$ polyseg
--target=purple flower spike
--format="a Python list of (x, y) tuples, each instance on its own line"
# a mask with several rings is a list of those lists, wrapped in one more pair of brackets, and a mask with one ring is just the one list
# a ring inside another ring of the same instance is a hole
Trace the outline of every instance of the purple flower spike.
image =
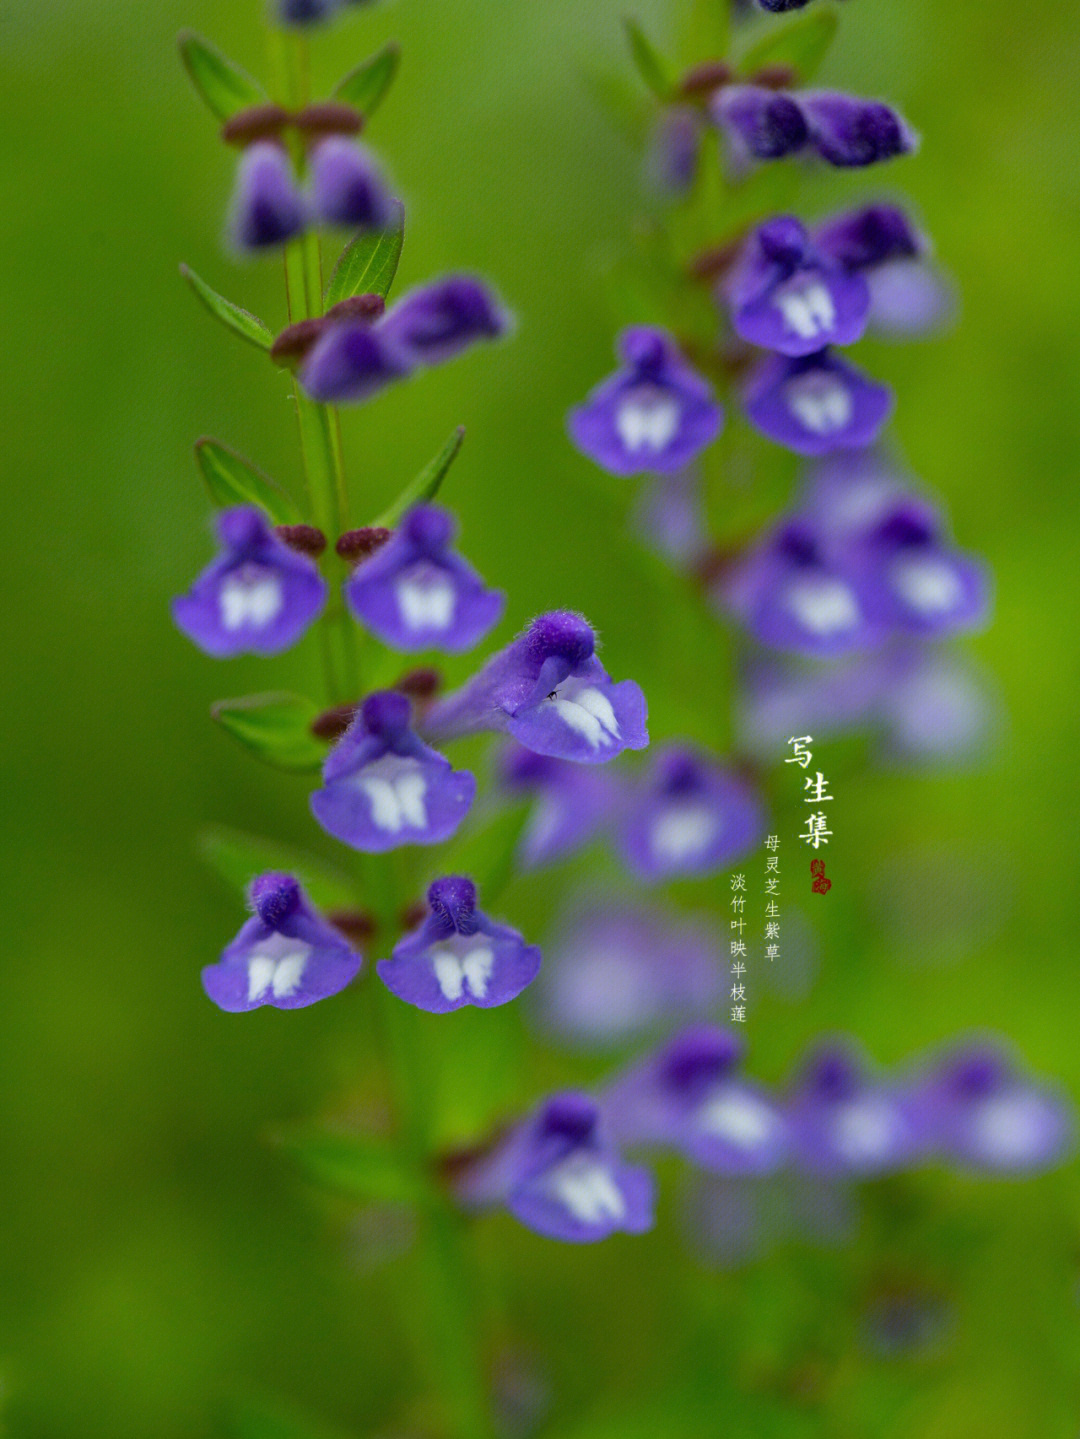
[(392, 691), (370, 695), (328, 758), (323, 771), (323, 787), (311, 795), (311, 807), (317, 820), (330, 835), (363, 852), (382, 852), (407, 844), (434, 844), (449, 838), (457, 829), (474, 800), (476, 783), (470, 772), (452, 770), (449, 761), (422, 743), (409, 726), (411, 705), (406, 697)]
[(316, 146), (310, 159), (310, 190), (312, 206), (319, 220), (326, 224), (364, 230), (382, 227), (390, 222), (392, 212), (391, 198), (375, 160), (368, 150), (354, 140), (331, 135)]
[(224, 552), (197, 578), (188, 593), (173, 600), (172, 612), (175, 623), (194, 643), (211, 655), (222, 659), (243, 653), (274, 655), (290, 647), (322, 610), (328, 590), (313, 561), (285, 546), (273, 533), (263, 513), (254, 507), (238, 507), (220, 512), (217, 528)]
[(361, 322), (341, 321), (327, 326), (307, 356), (299, 372), (300, 384), (312, 398), (323, 403), (358, 402), (366, 400), (385, 387), (408, 376), (413, 368), (407, 357), (387, 341), (382, 326), (371, 327)]
[(765, 822), (764, 809), (754, 788), (736, 773), (698, 750), (671, 744), (656, 754), (651, 772), (629, 804), (621, 826), (620, 847), (628, 868), (645, 881), (659, 882), (678, 877), (709, 874), (728, 867), (753, 850), (762, 838)]
[(432, 505), (420, 505), (407, 512), (390, 541), (360, 563), (345, 586), (345, 596), (352, 613), (387, 645), (407, 653), (435, 648), (452, 654), (474, 647), (501, 618), (505, 604), (504, 593), (488, 588), (477, 573), (450, 548), (456, 523), (447, 511)]
[(912, 152), (917, 146), (917, 138), (897, 112), (884, 103), (832, 92), (800, 92), (799, 103), (809, 128), (810, 144), (824, 160), (837, 167), (863, 167)]
[(487, 285), (469, 275), (451, 275), (415, 288), (398, 301), (386, 315), (381, 328), (394, 347), (414, 365), (435, 365), (455, 357), (478, 341), (498, 339), (510, 329), (510, 318)]
[(972, 1168), (991, 1172), (1022, 1173), (1045, 1169), (1062, 1161), (1073, 1146), (1075, 1125), (1071, 1108), (1062, 1094), (1025, 1076), (1013, 1065), (999, 1044), (971, 1043), (941, 1057), (917, 1090), (937, 1152)]
[(357, 974), (362, 958), (351, 950), (342, 935), (315, 912), (294, 876), (272, 872), (255, 879), (249, 895), (255, 912), (224, 951), (219, 962), (203, 969), (202, 983), (209, 998), (227, 1012), (245, 1012), (265, 1004), (284, 1009), (303, 1007), (343, 990)]
[(306, 207), (286, 151), (273, 141), (260, 141), (248, 147), (240, 159), (231, 206), (231, 233), (237, 247), (243, 250), (258, 250), (281, 245), (302, 232), (307, 224)]
[(925, 1136), (910, 1095), (898, 1088), (868, 1075), (864, 1065), (848, 1047), (831, 1043), (822, 1045), (809, 1056), (789, 1097), (787, 1110), (798, 1160), (803, 1169), (826, 1174), (870, 1175), (891, 1171), (913, 1162), (925, 1148)]
[(727, 1030), (698, 1024), (667, 1041), (662, 1048), (615, 1080), (602, 1097), (602, 1107), (615, 1137), (620, 1144), (654, 1144), (677, 1148), (705, 1169), (728, 1175), (762, 1174), (774, 1170), (788, 1158), (788, 1129), (780, 1110), (761, 1089), (737, 1077), (735, 1072), (742, 1055), (741, 1041)]
[(580, 766), (514, 745), (502, 760), (502, 781), (509, 791), (535, 795), (534, 809), (522, 835), (520, 853), (524, 866), (531, 869), (554, 863), (576, 852), (596, 837), (610, 817), (616, 798), (613, 784), (604, 772), (592, 769), (583, 772)]
[(505, 1206), (521, 1223), (543, 1235), (566, 1242), (593, 1242), (617, 1232), (642, 1233), (653, 1226), (654, 1183), (648, 1170), (625, 1163), (604, 1132), (600, 1111), (595, 1101), (582, 1093), (568, 1092), (550, 1097), (465, 1177), (461, 1187), (463, 1201), (473, 1207)]
[(903, 632), (936, 639), (973, 628), (985, 622), (989, 606), (989, 583), (981, 563), (942, 545), (936, 514), (926, 505), (915, 499), (904, 499), (863, 539), (862, 551), (869, 575), (877, 620)]
[(521, 935), (511, 927), (494, 923), (476, 907), (476, 889), (470, 878), (447, 877), (434, 882), (427, 893), (431, 911), (418, 930), (401, 940), (395, 947), (391, 959), (378, 962), (378, 976), (392, 993), (410, 1004), (432, 1013), (447, 1013), (469, 1004), (488, 1009), (514, 1000), (535, 978), (541, 966), (541, 949), (526, 945)]
[(727, 288), (734, 330), (750, 343), (791, 356), (806, 356), (832, 344), (847, 345), (859, 339), (866, 328), (870, 305), (870, 291), (864, 278), (831, 262), (812, 247), (805, 227), (795, 217), (776, 217), (755, 231)]
[(778, 649), (819, 658), (833, 658), (878, 644), (885, 634), (874, 612), (874, 604), (861, 570), (831, 550), (818, 529), (807, 519), (795, 517), (778, 526), (744, 557), (728, 584), (725, 600), (759, 641)]
[(626, 903), (621, 897), (594, 903), (576, 904), (564, 915), (550, 944), (539, 989), (545, 1025), (563, 1038), (590, 1047), (617, 1044), (653, 1030), (657, 1025), (699, 1015), (721, 1000), (720, 952), (714, 938), (715, 929), (660, 910)]
[(710, 388), (682, 358), (673, 340), (661, 330), (648, 327), (633, 327), (621, 332), (618, 345), (625, 367), (593, 389), (583, 404), (570, 412), (568, 419), (569, 436), (578, 449), (612, 474), (626, 476), (647, 472), (671, 473), (682, 468), (719, 434), (724, 415)]
[(595, 633), (581, 615), (558, 610), (539, 617), (507, 647), (493, 656), (470, 682), (431, 708), (424, 729), (435, 738), (451, 738), (470, 733), (499, 730), (509, 733), (525, 747), (545, 756), (595, 764), (609, 760), (627, 748), (642, 749), (648, 744), (645, 697), (634, 681), (613, 682), (595, 654)]
[(710, 103), (709, 112), (712, 119), (729, 137), (738, 157), (742, 159), (769, 160), (781, 158), (801, 150), (807, 142), (809, 134), (806, 118), (794, 98), (767, 88), (747, 85), (723, 87)]
[(853, 367), (825, 350), (799, 358), (770, 357), (752, 378), (746, 401), (746, 413), (751, 422), (770, 439), (802, 455), (819, 455), (838, 449), (854, 449), (873, 443), (891, 413), (893, 397), (889, 388), (866, 378)]

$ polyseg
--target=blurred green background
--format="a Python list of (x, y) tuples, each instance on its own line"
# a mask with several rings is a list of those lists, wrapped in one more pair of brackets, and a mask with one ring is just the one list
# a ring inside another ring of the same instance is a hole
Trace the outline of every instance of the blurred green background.
[[(357, 1217), (313, 1195), (265, 1141), (275, 1126), (364, 1095), (371, 1051), (362, 993), (292, 1014), (221, 1015), (202, 996), (197, 973), (238, 926), (240, 905), (198, 861), (194, 836), (214, 820), (321, 848), (301, 781), (262, 769), (206, 721), (213, 698), (318, 682), (310, 644), (282, 661), (211, 663), (173, 631), (166, 606), (209, 556), (208, 511), (190, 455), (195, 437), (212, 433), (298, 489), (298, 460), (286, 384), (257, 355), (216, 328), (176, 277), (180, 259), (277, 327), (284, 319), (278, 266), (235, 264), (220, 241), (232, 165), (176, 62), (175, 32), (192, 25), (257, 73), (263, 69), (260, 2), (17, 0), (0, 10), (0, 91), (9, 160), (0, 172), (3, 297), (4, 782), (5, 963), (0, 968), (0, 1374), (9, 1433), (34, 1439), (193, 1439), (225, 1433), (233, 1400), (264, 1395), (354, 1434), (424, 1431), (427, 1379), (408, 1330), (414, 1277), (387, 1216)], [(1076, 7), (862, 0), (847, 6), (822, 81), (895, 100), (925, 137), (921, 155), (889, 169), (883, 190), (910, 195), (961, 290), (960, 323), (934, 343), (861, 346), (863, 362), (898, 388), (897, 439), (916, 473), (946, 497), (959, 543), (988, 557), (997, 579), (996, 619), (972, 647), (998, 683), (1007, 722), (991, 762), (961, 773), (889, 774), (849, 767), (838, 785), (820, 980), (808, 1001), (762, 1000), (750, 1027), (752, 1073), (774, 1080), (820, 1029), (850, 1029), (889, 1064), (959, 1029), (992, 1028), (1080, 1097), (1076, 949), (1080, 305)], [(608, 668), (646, 687), (654, 740), (684, 732), (717, 743), (728, 711), (725, 647), (699, 619), (670, 626), (670, 593), (645, 579), (622, 535), (631, 486), (599, 476), (565, 442), (562, 415), (609, 368), (613, 330), (601, 274), (639, 209), (638, 160), (583, 75), (625, 71), (620, 0), (406, 0), (349, 18), (315, 41), (316, 78), (325, 85), (391, 35), (404, 43), (403, 73), (371, 131), (409, 207), (401, 285), (451, 267), (489, 274), (518, 316), (517, 337), (393, 391), (345, 421), (356, 509), (374, 514), (462, 422), (469, 438), (445, 492), (461, 515), (469, 558), (511, 597), (500, 641), (540, 608), (580, 607), (603, 632)], [(829, 1251), (792, 1244), (732, 1274), (704, 1268), (681, 1229), (678, 1168), (667, 1173), (657, 1231), (583, 1250), (556, 1246), (494, 1217), (474, 1239), (494, 1310), (493, 1336), (523, 1367), (520, 1404), (548, 1395), (554, 1435), (924, 1436), (928, 1439), (1073, 1439), (1080, 1424), (1080, 1194), (1073, 1166), (1028, 1183), (978, 1182), (934, 1174), (875, 1188), (856, 1239)], [(885, 1354), (867, 1339), (867, 1313), (893, 1291), (930, 1297), (949, 1314), (938, 1341)], [(535, 1049), (480, 1097), (493, 1114), (592, 1073), (580, 1060)], [(566, 875), (508, 890), (506, 916), (539, 937)], [(808, 213), (849, 194), (880, 193), (877, 176), (814, 178), (802, 186)], [(461, 1015), (449, 1057), (483, 1082), (484, 1027)], [(683, 10), (674, 0), (638, 0), (633, 9), (666, 44)]]

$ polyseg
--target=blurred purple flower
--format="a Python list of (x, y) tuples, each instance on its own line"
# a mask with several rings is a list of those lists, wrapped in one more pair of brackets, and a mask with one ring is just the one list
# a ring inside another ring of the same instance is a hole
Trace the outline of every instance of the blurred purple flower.
[(909, 153), (917, 149), (917, 137), (899, 114), (886, 103), (829, 91), (799, 92), (797, 99), (809, 129), (809, 143), (824, 160), (837, 167), (863, 167)]
[(839, 449), (855, 449), (874, 442), (892, 410), (893, 396), (888, 387), (871, 380), (827, 350), (800, 357), (771, 356), (762, 363), (749, 382), (745, 404), (746, 414), (755, 427), (775, 442), (801, 454), (818, 455)]
[(456, 357), (478, 341), (497, 339), (510, 329), (510, 318), (486, 283), (468, 275), (450, 275), (415, 287), (394, 304), (380, 324), (381, 332), (395, 350), (413, 365), (435, 365)]
[(391, 198), (374, 156), (355, 140), (341, 136), (329, 136), (315, 145), (310, 158), (310, 200), (315, 216), (325, 224), (360, 230), (379, 228), (389, 223), (393, 213)]
[(741, 161), (778, 159), (797, 152), (807, 144), (809, 132), (805, 116), (793, 96), (767, 88), (750, 85), (721, 87), (709, 104), (709, 114), (714, 123), (728, 136), (737, 159)]
[(304, 231), (308, 218), (305, 201), (295, 177), (288, 153), (277, 142), (265, 140), (250, 145), (243, 153), (239, 161), (230, 210), (230, 232), (237, 247), (245, 251), (255, 251), (279, 246)]
[(515, 744), (502, 754), (500, 766), (501, 783), (512, 794), (528, 794), (534, 798), (532, 813), (522, 834), (519, 852), (523, 866), (531, 869), (553, 863), (574, 853), (595, 838), (610, 820), (616, 799), (615, 787), (606, 772), (593, 768), (585, 769), (571, 761), (551, 758)]

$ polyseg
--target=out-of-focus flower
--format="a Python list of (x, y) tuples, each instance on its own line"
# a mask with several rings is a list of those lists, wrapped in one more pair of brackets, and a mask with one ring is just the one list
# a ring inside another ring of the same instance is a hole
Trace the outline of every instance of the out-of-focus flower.
[(237, 248), (247, 251), (257, 251), (282, 245), (303, 231), (309, 221), (306, 203), (296, 179), (287, 151), (275, 141), (263, 140), (248, 146), (240, 158), (231, 204), (230, 232)]
[(910, 153), (917, 148), (917, 137), (900, 115), (890, 106), (882, 102), (829, 91), (798, 92), (798, 103), (808, 125), (810, 146), (827, 162), (837, 167), (863, 167)]
[(358, 230), (379, 228), (389, 223), (392, 215), (391, 197), (374, 156), (354, 139), (334, 135), (319, 141), (310, 157), (310, 198), (313, 213), (322, 223)]
[(913, 497), (895, 504), (877, 524), (863, 532), (858, 548), (858, 562), (866, 567), (874, 617), (882, 624), (897, 631), (929, 638), (938, 638), (974, 628), (986, 621), (989, 605), (989, 582), (983, 566), (977, 560), (952, 550), (944, 540), (938, 518), (929, 506)]
[(806, 1058), (785, 1102), (797, 1164), (812, 1172), (828, 1174), (871, 1175), (898, 1169), (924, 1156), (926, 1135), (907, 1087), (872, 1074), (850, 1045), (823, 1041)]
[(700, 162), (702, 125), (699, 112), (690, 106), (674, 106), (663, 110), (653, 129), (647, 159), (647, 175), (652, 188), (663, 195), (673, 197), (685, 194), (694, 183)]
[(877, 438), (893, 407), (893, 396), (888, 387), (869, 379), (828, 350), (799, 357), (769, 356), (750, 379), (744, 408), (750, 421), (770, 439), (800, 454), (818, 455), (839, 449), (854, 449), (871, 444)]
[(807, 144), (809, 133), (806, 117), (791, 95), (763, 87), (745, 85), (722, 87), (709, 104), (709, 115), (728, 137), (738, 160), (777, 160), (799, 151)]
[(418, 286), (399, 299), (387, 313), (381, 325), (382, 332), (395, 349), (415, 365), (435, 365), (454, 358), (479, 341), (497, 339), (509, 331), (510, 318), (486, 283), (470, 275), (450, 275)]
[(520, 857), (526, 868), (536, 868), (566, 858), (588, 843), (610, 822), (617, 797), (613, 784), (606, 772), (593, 768), (585, 770), (573, 762), (539, 754), (515, 744), (502, 755), (499, 778), (511, 794), (528, 794), (535, 797), (532, 813), (521, 836)]

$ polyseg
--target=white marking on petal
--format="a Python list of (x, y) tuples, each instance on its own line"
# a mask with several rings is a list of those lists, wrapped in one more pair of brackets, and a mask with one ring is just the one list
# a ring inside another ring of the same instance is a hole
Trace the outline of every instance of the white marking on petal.
[(446, 574), (430, 566), (423, 566), (405, 572), (397, 582), (396, 593), (403, 620), (408, 628), (415, 630), (445, 630), (451, 625), (455, 612), (457, 596), (455, 588)]
[(891, 567), (891, 579), (902, 600), (913, 609), (925, 614), (946, 613), (956, 606), (962, 595), (962, 584), (954, 569), (942, 560), (932, 559), (901, 560)]
[(430, 950), (430, 957), (437, 982), (445, 998), (453, 1002), (465, 995), (473, 999), (482, 999), (486, 997), (494, 963), (494, 954), (489, 944), (482, 938), (478, 941), (470, 938), (456, 937), (449, 941), (435, 946)]
[(836, 320), (836, 311), (832, 296), (827, 287), (819, 281), (798, 277), (775, 291), (774, 299), (782, 315), (786, 327), (802, 340), (809, 340), (832, 330)]
[(799, 376), (785, 386), (784, 397), (790, 411), (805, 428), (820, 436), (843, 430), (851, 421), (854, 406), (851, 394), (846, 384), (831, 373), (817, 370)]
[(626, 449), (634, 453), (645, 448), (657, 454), (668, 445), (677, 432), (681, 417), (681, 407), (677, 399), (668, 391), (649, 385), (642, 385), (630, 390), (623, 396), (615, 417), (615, 429)]
[(405, 828), (424, 829), (429, 822), (425, 800), (428, 784), (418, 761), (387, 753), (364, 766), (353, 778), (353, 782), (369, 800), (373, 824), (390, 833), (399, 833)]
[(1007, 1094), (987, 1099), (979, 1105), (972, 1118), (972, 1132), (978, 1150), (991, 1160), (1004, 1164), (1025, 1162), (1038, 1154), (1038, 1131), (1035, 1107), (1027, 1097), (1019, 1094)]
[(609, 1219), (618, 1222), (626, 1215), (625, 1200), (610, 1172), (602, 1163), (587, 1155), (576, 1154), (556, 1165), (548, 1174), (545, 1187), (551, 1195), (567, 1209), (576, 1220), (586, 1224), (599, 1224)]
[(896, 1132), (895, 1114), (890, 1106), (879, 1100), (869, 1098), (851, 1101), (841, 1106), (834, 1115), (834, 1139), (837, 1149), (844, 1158), (854, 1163), (870, 1162), (887, 1157)]
[(293, 938), (275, 933), (262, 942), (248, 960), (248, 1002), (252, 1003), (261, 998), (269, 991), (277, 998), (288, 997), (298, 989), (313, 947)]
[(650, 838), (653, 853), (658, 859), (679, 862), (701, 851), (714, 837), (719, 827), (719, 815), (703, 805), (683, 804), (669, 807), (653, 825)]
[(710, 1134), (741, 1149), (752, 1149), (768, 1141), (775, 1130), (777, 1122), (775, 1116), (766, 1104), (754, 1096), (743, 1093), (727, 1093), (721, 1092), (705, 1103), (697, 1113), (696, 1120), (698, 1127)]
[(578, 690), (569, 690), (551, 700), (560, 718), (574, 731), (584, 736), (593, 749), (598, 749), (603, 744), (610, 744), (620, 738), (620, 729), (610, 701), (599, 689), (583, 688)]
[(283, 587), (279, 577), (266, 569), (255, 566), (245, 566), (227, 576), (218, 595), (222, 626), (232, 632), (248, 625), (258, 629), (265, 628), (277, 617), (284, 605)]
[(855, 596), (849, 586), (834, 578), (792, 583), (787, 592), (788, 607), (803, 626), (814, 634), (823, 637), (850, 630), (858, 624), (860, 615)]

